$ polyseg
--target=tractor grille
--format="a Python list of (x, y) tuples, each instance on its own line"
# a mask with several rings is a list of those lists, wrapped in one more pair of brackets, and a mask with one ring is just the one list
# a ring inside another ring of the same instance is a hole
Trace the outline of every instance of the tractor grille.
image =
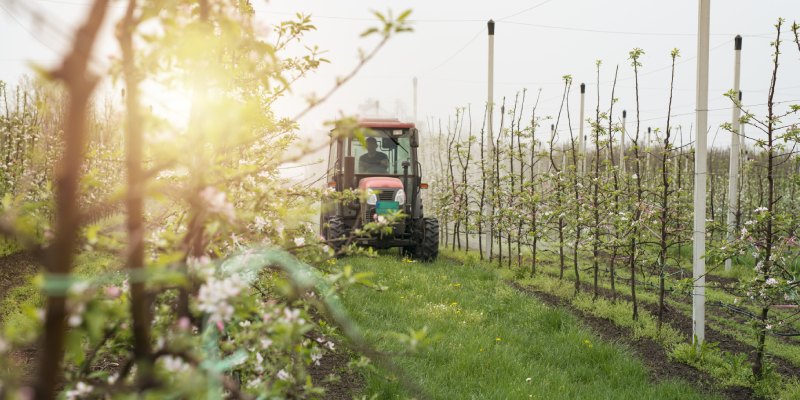
[(381, 190), (378, 194), (378, 200), (381, 201), (393, 201), (395, 196), (395, 191), (393, 190)]
[[(396, 190), (392, 189), (374, 189), (379, 192), (377, 196), (378, 201), (394, 201)], [(365, 224), (373, 221), (376, 210), (374, 206), (367, 205), (365, 208), (365, 212), (363, 218)]]

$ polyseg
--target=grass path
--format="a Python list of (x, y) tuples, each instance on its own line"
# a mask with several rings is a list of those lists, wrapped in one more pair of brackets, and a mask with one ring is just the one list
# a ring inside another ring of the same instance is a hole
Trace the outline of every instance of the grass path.
[[(546, 305), (507, 286), (493, 271), (477, 266), (468, 266), (446, 259), (429, 264), (403, 262), (400, 258), (391, 255), (378, 258), (357, 257), (344, 260), (358, 271), (372, 271), (376, 282), (389, 288), (383, 292), (362, 287), (350, 289), (344, 297), (345, 304), (364, 331), (365, 337), (380, 350), (397, 353), (405, 348), (397, 334), (427, 328), (426, 345), (414, 353), (393, 358), (397, 366), (433, 399), (677, 399), (708, 398), (684, 382), (651, 382), (646, 369), (625, 347), (602, 342), (565, 311)], [(367, 378), (366, 393), (384, 399), (406, 397), (397, 378), (371, 373)]]

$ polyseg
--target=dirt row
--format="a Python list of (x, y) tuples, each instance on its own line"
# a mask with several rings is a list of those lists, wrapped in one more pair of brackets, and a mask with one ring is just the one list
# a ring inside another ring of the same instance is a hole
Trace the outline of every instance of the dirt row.
[(4, 300), (8, 294), (12, 289), (25, 283), (26, 278), (38, 272), (40, 268), (37, 258), (31, 253), (25, 252), (16, 253), (0, 257), (0, 301)]
[[(737, 339), (730, 335), (706, 326), (705, 337), (708, 342), (718, 343), (719, 349), (730, 353), (736, 353), (752, 355), (756, 351), (754, 347)], [(692, 337), (693, 332), (691, 317), (671, 307), (665, 304), (664, 322), (688, 338)], [(800, 377), (800, 369), (791, 362), (774, 354), (770, 354), (769, 359), (776, 367), (777, 372), (788, 377)], [(658, 313), (658, 305), (638, 298), (638, 303), (640, 307), (655, 317)], [(598, 294), (608, 300), (613, 300), (613, 294), (609, 288), (598, 287)], [(593, 293), (593, 286), (587, 282), (582, 282), (581, 289), (583, 293)], [(630, 295), (617, 292), (615, 298), (631, 302)]]
[(555, 295), (513, 282), (508, 281), (508, 285), (525, 294), (533, 296), (549, 305), (567, 310), (581, 319), (596, 334), (606, 341), (624, 344), (634, 351), (637, 357), (642, 360), (647, 367), (652, 378), (657, 381), (680, 379), (688, 382), (700, 390), (708, 394), (721, 394), (731, 400), (752, 399), (757, 398), (751, 389), (746, 387), (734, 387), (718, 388), (712, 376), (689, 365), (671, 360), (666, 351), (661, 345), (650, 339), (646, 338), (633, 339), (630, 332), (625, 328), (619, 327), (610, 320), (599, 318), (581, 311), (572, 305), (566, 300)]

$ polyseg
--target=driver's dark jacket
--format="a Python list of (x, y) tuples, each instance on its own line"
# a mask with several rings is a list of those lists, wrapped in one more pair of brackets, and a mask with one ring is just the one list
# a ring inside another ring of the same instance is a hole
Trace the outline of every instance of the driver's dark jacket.
[(363, 154), (359, 159), (359, 172), (378, 173), (383, 173), (387, 171), (387, 166), (382, 165), (382, 161), (386, 160), (388, 166), (388, 156), (381, 152), (376, 151), (376, 152), (372, 154), (368, 153)]

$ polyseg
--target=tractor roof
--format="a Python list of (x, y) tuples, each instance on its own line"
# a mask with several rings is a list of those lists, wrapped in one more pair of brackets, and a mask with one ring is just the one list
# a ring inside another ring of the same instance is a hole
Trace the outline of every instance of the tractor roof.
[(365, 128), (378, 129), (409, 129), (415, 127), (414, 123), (406, 122), (402, 122), (398, 119), (378, 118), (363, 118), (358, 121), (360, 126)]

